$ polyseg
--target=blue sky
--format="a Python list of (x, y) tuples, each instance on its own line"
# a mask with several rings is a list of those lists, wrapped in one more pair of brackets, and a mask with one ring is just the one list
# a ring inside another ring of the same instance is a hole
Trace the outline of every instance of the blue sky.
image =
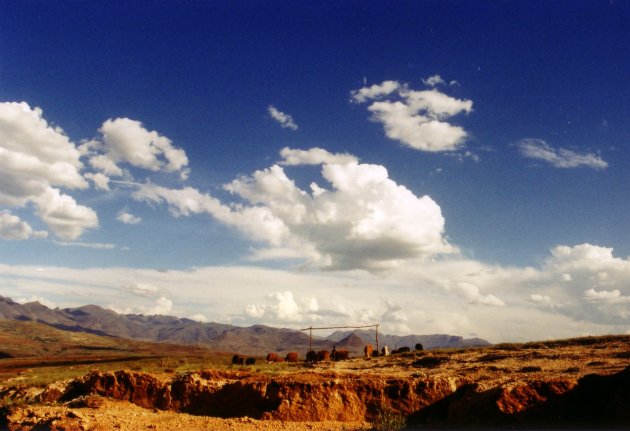
[(0, 5), (0, 151), (0, 294), (64, 307), (93, 302), (125, 312), (164, 313), (239, 324), (263, 323), (294, 327), (309, 323), (381, 322), (392, 333), (450, 332), (506, 340), (630, 331), (629, 161), (630, 71), (630, 7), (623, 2), (270, 2), (131, 2), (25, 1)]

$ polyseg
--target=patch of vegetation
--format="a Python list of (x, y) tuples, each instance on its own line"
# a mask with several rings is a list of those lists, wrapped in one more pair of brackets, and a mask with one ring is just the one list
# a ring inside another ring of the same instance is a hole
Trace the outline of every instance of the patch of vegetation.
[(523, 345), (518, 344), (514, 343), (503, 343), (495, 345), (492, 347), (497, 350), (510, 351), (516, 351), (522, 349)]
[(449, 362), (449, 357), (443, 356), (425, 356), (413, 362), (411, 366), (418, 367), (433, 368), (438, 366), (445, 362)]
[(403, 429), (406, 425), (406, 419), (401, 413), (388, 409), (379, 409), (376, 419), (372, 422), (373, 430), (376, 431), (398, 431)]
[(626, 335), (608, 335), (604, 336), (592, 336), (575, 338), (556, 340), (552, 340), (541, 342), (526, 343), (522, 346), (525, 348), (529, 346), (540, 348), (552, 348), (572, 346), (587, 346), (601, 344), (605, 344), (607, 345), (613, 342), (626, 342), (630, 341), (630, 336)]
[(502, 367), (492, 366), (488, 366), (487, 369), (488, 371), (497, 372), (502, 372), (507, 373), (511, 372), (510, 370)]
[(482, 356), (477, 360), (480, 362), (492, 362), (508, 358), (508, 355), (499, 353), (490, 353), (483, 356)]
[(73, 408), (95, 408), (93, 409), (100, 408), (104, 403), (103, 398), (97, 395), (84, 395), (70, 401), (66, 403), (67, 406)]
[(538, 366), (525, 366), (520, 369), (520, 372), (528, 373), (533, 372), (538, 372), (542, 371), (542, 368)]
[[(607, 335), (605, 336), (593, 336), (543, 341), (538, 341), (523, 343), (502, 343), (491, 346), (496, 350), (512, 351), (519, 350), (542, 349), (576, 346), (596, 346), (593, 348), (607, 348), (610, 344), (615, 342), (624, 343), (630, 342), (630, 335)], [(603, 345), (600, 347), (596, 345)]]

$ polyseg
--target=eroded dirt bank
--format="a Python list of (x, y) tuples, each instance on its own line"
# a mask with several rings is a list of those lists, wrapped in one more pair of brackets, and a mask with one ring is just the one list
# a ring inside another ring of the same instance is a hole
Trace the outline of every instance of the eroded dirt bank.
[(391, 378), (357, 374), (354, 378), (346, 374), (307, 372), (279, 377), (271, 377), (239, 372), (204, 371), (187, 373), (166, 383), (146, 374), (123, 371), (112, 373), (93, 372), (70, 383), (61, 394), (56, 387), (53, 392), (46, 390), (39, 396), (43, 400), (68, 402), (83, 396), (96, 395), (129, 401), (141, 407), (226, 418), (247, 416), (258, 419), (270, 419), (292, 421), (316, 421), (320, 420), (349, 421), (374, 420), (383, 410), (394, 411), (407, 415), (446, 397), (468, 382), (464, 379), (456, 377), (416, 378)]
[(205, 428), (201, 421), (224, 420), (213, 429), (291, 429), (340, 429), (365, 429), (368, 423), (378, 423), (386, 413), (405, 418), (410, 428), (552, 428), (556, 427), (591, 428), (630, 428), (630, 359), (628, 339), (596, 345), (530, 347), (526, 349), (502, 348), (449, 352), (418, 352), (396, 357), (351, 360), (340, 363), (320, 363), (311, 368), (299, 364), (276, 374), (239, 370), (204, 370), (175, 375), (153, 375), (123, 370), (115, 372), (94, 371), (76, 380), (56, 383), (44, 389), (22, 388), (5, 389), (0, 396), (25, 403), (6, 412), (6, 426), (10, 429), (32, 429), (35, 425), (47, 429), (109, 429), (95, 427), (104, 418), (103, 406), (118, 400), (116, 406), (129, 405), (135, 416), (126, 422), (122, 429), (158, 429), (179, 415), (191, 429)]

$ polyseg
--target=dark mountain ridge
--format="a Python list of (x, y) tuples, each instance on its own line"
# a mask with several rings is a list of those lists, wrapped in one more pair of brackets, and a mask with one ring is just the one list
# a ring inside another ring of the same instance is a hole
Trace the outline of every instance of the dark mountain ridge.
[[(360, 355), (364, 344), (375, 344), (375, 331), (362, 330), (335, 332), (326, 338), (314, 337), (309, 344), (309, 335), (303, 331), (259, 325), (243, 327), (217, 323), (201, 323), (190, 319), (159, 315), (148, 316), (134, 314), (122, 315), (95, 305), (88, 305), (75, 308), (51, 309), (37, 302), (20, 304), (9, 298), (0, 296), (0, 319), (28, 321), (43, 323), (58, 329), (137, 340), (201, 346), (215, 350), (254, 355), (264, 355), (268, 352), (285, 353), (289, 351), (306, 352), (311, 346), (314, 350), (331, 349), (333, 345), (350, 350), (353, 355)], [(379, 333), (379, 346), (387, 345), (391, 348), (405, 346), (414, 347), (416, 343), (422, 343), (425, 348), (444, 347), (466, 347), (476, 345), (490, 345), (487, 341), (479, 339), (466, 340), (459, 336), (441, 335), (419, 335), (397, 336)]]
[[(445, 348), (470, 347), (486, 346), (491, 344), (487, 341), (480, 338), (463, 339), (464, 337), (445, 334), (415, 335), (398, 336), (378, 333), (379, 346), (387, 345), (391, 349), (407, 346), (413, 349), (417, 343), (421, 343), (424, 349)], [(354, 334), (361, 338), (364, 343), (375, 343), (375, 330), (354, 330), (352, 331), (336, 331), (327, 337), (330, 340), (335, 341), (343, 339), (350, 334)]]

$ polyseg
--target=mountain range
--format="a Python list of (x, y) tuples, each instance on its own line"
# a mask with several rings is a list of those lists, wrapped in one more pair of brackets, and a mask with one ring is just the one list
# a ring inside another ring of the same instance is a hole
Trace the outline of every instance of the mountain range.
[[(364, 345), (368, 343), (375, 344), (375, 332), (367, 330), (338, 331), (324, 338), (314, 336), (309, 345), (309, 335), (303, 331), (259, 325), (245, 327), (216, 323), (202, 323), (189, 319), (172, 316), (156, 315), (149, 316), (133, 314), (122, 314), (94, 305), (87, 305), (75, 308), (51, 309), (37, 302), (21, 304), (0, 295), (0, 319), (39, 322), (62, 330), (135, 340), (200, 346), (219, 351), (240, 353), (250, 355), (264, 355), (269, 352), (285, 353), (291, 351), (306, 352), (311, 344), (314, 350), (331, 349), (333, 345), (338, 349), (348, 349), (355, 355), (361, 354)], [(465, 339), (463, 337), (443, 334), (398, 336), (379, 333), (379, 345), (387, 345), (391, 348), (406, 346), (413, 348), (416, 343), (421, 343), (425, 349), (444, 347), (465, 347), (487, 345), (491, 343), (479, 338)]]

